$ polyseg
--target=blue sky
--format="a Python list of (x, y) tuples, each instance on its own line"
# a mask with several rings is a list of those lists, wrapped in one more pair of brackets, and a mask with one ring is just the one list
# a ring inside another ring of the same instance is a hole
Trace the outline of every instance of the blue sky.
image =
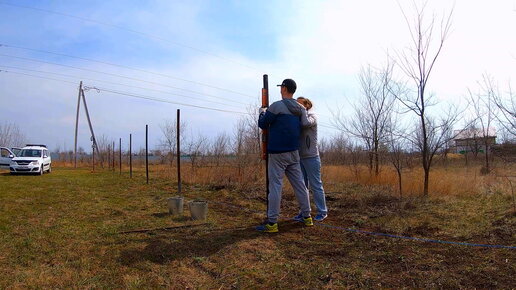
[[(124, 29), (50, 13), (0, 4), (0, 43), (66, 54), (124, 65), (245, 93), (248, 97), (180, 80), (83, 60), (0, 46), (0, 54), (30, 58), (144, 80), (148, 83), (113, 76), (8, 57), (0, 56), (0, 65), (73, 75), (73, 78), (2, 68), (6, 70), (46, 76), (71, 81), (71, 84), (9, 73), (0, 73), (0, 122), (15, 122), (32, 142), (43, 142), (52, 147), (72, 149), (78, 81), (82, 79), (88, 85), (108, 88), (180, 102), (231, 110), (245, 111), (247, 106), (255, 106), (259, 101), (262, 73), (270, 74), (271, 101), (280, 99), (274, 84), (289, 76), (298, 82), (298, 94), (312, 98), (323, 123), (330, 124), (330, 109), (341, 105), (345, 110), (360, 97), (357, 75), (361, 67), (367, 65), (380, 66), (386, 57), (386, 52), (404, 49), (410, 42), (400, 6), (410, 11), (412, 0), (320, 1), (106, 1), (1, 1), (0, 2), (51, 10), (118, 26)], [(454, 7), (452, 32), (428, 88), (441, 102), (463, 102), (468, 88), (475, 88), (483, 73), (491, 73), (503, 86), (515, 78), (516, 50), (516, 9), (514, 0), (486, 1), (429, 1), (429, 10), (437, 15)], [(143, 145), (144, 124), (150, 124), (151, 144), (155, 147), (160, 137), (159, 126), (167, 119), (173, 119), (177, 108), (181, 109), (191, 135), (202, 134), (212, 137), (222, 132), (231, 133), (240, 115), (218, 112), (119, 96), (111, 93), (87, 91), (87, 99), (96, 134), (116, 140), (133, 132), (136, 147)], [(89, 148), (89, 134), (84, 114), (81, 114), (80, 145)], [(206, 101), (128, 87), (130, 85), (202, 98)], [(209, 103), (213, 98), (187, 93), (184, 89), (219, 97), (224, 105)], [(84, 80), (86, 78), (115, 82), (124, 86)], [(322, 137), (329, 136), (336, 131), (321, 128)], [(164, 87), (149, 82), (169, 85)]]

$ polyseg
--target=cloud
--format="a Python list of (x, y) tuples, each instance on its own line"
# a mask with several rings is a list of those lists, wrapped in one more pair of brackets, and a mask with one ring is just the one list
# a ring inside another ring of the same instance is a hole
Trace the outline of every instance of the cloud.
[[(62, 57), (16, 51), (8, 52), (115, 74), (121, 74), (221, 97), (205, 99), (226, 103), (233, 102), (237, 108), (144, 90), (84, 80), (86, 84), (116, 89), (170, 100), (233, 110), (245, 111), (247, 106), (235, 102), (242, 102), (252, 107), (259, 102), (263, 73), (269, 74), (271, 101), (281, 98), (275, 85), (289, 76), (298, 82), (298, 93), (313, 99), (316, 108), (325, 124), (330, 122), (328, 107), (342, 106), (349, 110), (349, 103), (361, 98), (357, 77), (360, 67), (370, 64), (378, 67), (385, 61), (387, 51), (401, 50), (410, 43), (407, 27), (396, 1), (272, 1), (267, 5), (244, 2), (170, 1), (160, 0), (143, 7), (124, 1), (97, 1), (78, 11), (74, 2), (51, 4), (48, 9), (63, 11), (154, 35), (171, 41), (162, 41), (111, 27), (38, 12), (10, 8), (1, 10), (0, 30), (8, 43), (49, 50), (122, 64), (245, 93), (248, 97), (209, 87), (135, 71)], [(488, 72), (501, 82), (516, 77), (513, 69), (516, 52), (516, 36), (511, 30), (516, 24), (511, 1), (486, 2), (458, 0), (455, 5), (453, 29), (429, 83), (429, 90), (442, 100), (453, 100), (465, 93), (467, 87), (474, 86), (484, 72)], [(72, 144), (74, 127), (77, 85), (5, 74), (0, 74), (0, 100), (11, 105), (0, 108), (0, 120), (15, 120), (27, 134), (50, 145), (63, 143)], [(239, 116), (235, 115), (143, 100), (102, 92), (88, 91), (87, 98), (96, 133), (117, 139), (130, 133), (136, 134), (135, 140), (141, 144), (145, 124), (150, 124), (152, 144), (158, 144), (160, 122), (175, 118), (175, 110), (179, 107), (191, 130), (212, 136), (224, 131), (231, 131)], [(0, 57), (0, 63), (77, 75), (76, 83), (82, 78), (93, 78), (201, 97), (169, 88), (105, 75), (46, 65), (31, 63)], [(430, 8), (438, 15), (451, 7), (450, 1), (431, 1)], [(88, 148), (89, 130), (81, 114), (81, 145)], [(412, 1), (398, 1), (409, 13)], [(38, 114), (43, 106), (51, 111), (46, 117)], [(171, 43), (175, 42), (198, 48), (192, 49)], [(334, 132), (321, 128), (325, 135)]]

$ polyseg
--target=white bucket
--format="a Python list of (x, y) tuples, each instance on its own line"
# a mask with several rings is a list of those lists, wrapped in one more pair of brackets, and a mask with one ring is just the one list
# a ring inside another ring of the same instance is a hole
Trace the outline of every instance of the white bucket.
[(206, 201), (190, 201), (189, 205), (191, 216), (193, 220), (206, 220), (208, 211), (208, 202)]
[(184, 197), (171, 197), (170, 199), (169, 197), (167, 201), (168, 205), (169, 213), (173, 215), (181, 215), (183, 212)]

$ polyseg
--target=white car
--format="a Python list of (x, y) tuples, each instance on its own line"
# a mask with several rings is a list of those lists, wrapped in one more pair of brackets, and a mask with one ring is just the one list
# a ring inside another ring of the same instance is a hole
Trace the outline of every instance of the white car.
[(12, 159), (9, 166), (11, 174), (22, 173), (36, 173), (42, 175), (46, 171), (50, 173), (51, 171), (51, 159), (50, 154), (48, 150), (45, 145), (41, 145), (27, 144), (27, 146), (23, 148), (17, 156)]
[(12, 159), (15, 157), (17, 152), (16, 152), (13, 150), (6, 147), (0, 147), (0, 169), (8, 169)]

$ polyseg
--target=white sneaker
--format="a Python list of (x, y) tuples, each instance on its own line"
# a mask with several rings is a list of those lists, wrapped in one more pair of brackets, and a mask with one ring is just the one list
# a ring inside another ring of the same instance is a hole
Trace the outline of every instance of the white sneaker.
[(314, 218), (314, 220), (319, 222), (325, 220), (323, 219), (327, 218), (327, 214), (317, 214)]

